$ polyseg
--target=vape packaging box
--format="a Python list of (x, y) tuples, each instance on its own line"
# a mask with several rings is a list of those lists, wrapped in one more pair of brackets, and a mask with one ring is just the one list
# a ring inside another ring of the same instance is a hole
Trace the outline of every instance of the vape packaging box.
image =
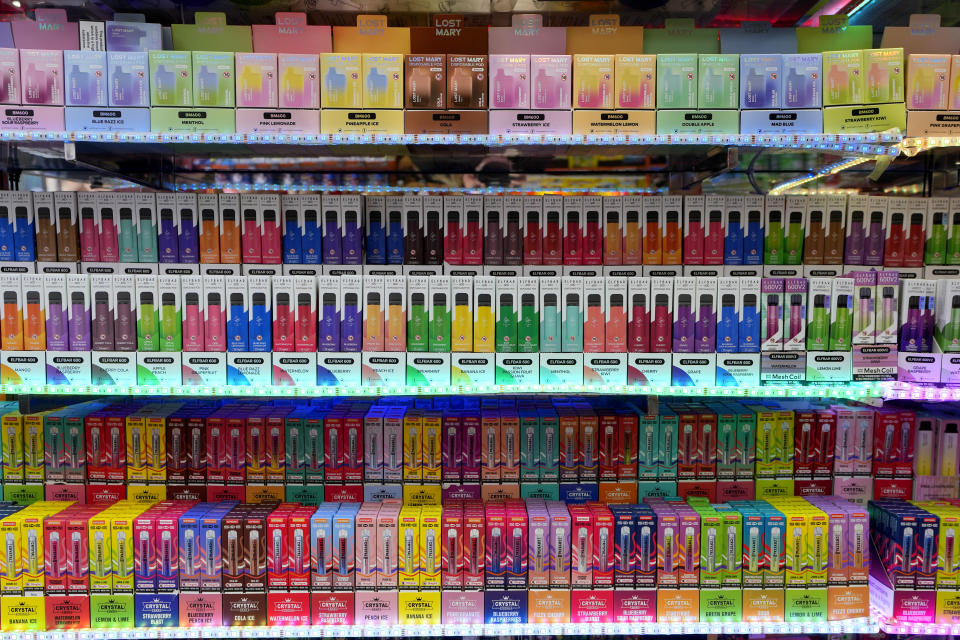
[(193, 83), (193, 95), (196, 106), (209, 107), (233, 107), (235, 103), (235, 93), (234, 54), (227, 52), (216, 52), (194, 51), (192, 55)]
[(953, 280), (936, 280), (936, 298), (939, 303), (936, 312), (936, 319), (934, 333), (936, 345), (942, 353), (960, 352), (960, 282)]
[(237, 52), (235, 56), (236, 90), (236, 107), (267, 108), (276, 108), (278, 104), (278, 97), (277, 54), (271, 53), (243, 53)]
[(107, 55), (107, 68), (108, 98), (109, 106), (122, 107), (150, 107), (150, 100), (151, 84), (149, 80), (149, 54), (145, 52), (117, 52), (109, 51)]
[(783, 349), (787, 351), (804, 351), (806, 347), (806, 325), (808, 292), (807, 290), (808, 280), (804, 278), (785, 278), (784, 283), (784, 326), (786, 333), (784, 337)]
[(878, 301), (877, 296), (877, 272), (853, 272), (851, 275), (854, 281), (854, 302), (852, 323), (853, 327), (852, 345), (875, 344), (877, 331), (876, 322)]
[(106, 58), (106, 53), (102, 51), (63, 51), (66, 90), (65, 95), (67, 106), (106, 106), (108, 89)]
[(446, 62), (447, 98), (447, 108), (460, 110), (487, 109), (489, 104), (487, 84), (488, 75), (487, 55), (458, 55), (448, 54)]
[(761, 307), (762, 311), (761, 322), (761, 351), (778, 351), (783, 350), (783, 344), (785, 339), (783, 323), (784, 289), (785, 285), (783, 279), (771, 278), (763, 278), (761, 282)]
[(586, 55), (580, 54), (573, 57), (574, 86), (576, 93), (573, 103), (575, 109), (609, 109), (614, 107), (615, 81), (614, 77), (615, 65), (615, 57), (607, 55)]
[(11, 48), (0, 49), (0, 66), (7, 81), (0, 91), (0, 104), (7, 104), (18, 105), (22, 104), (22, 92), (19, 51)]
[[(865, 265), (864, 259), (866, 231), (865, 226), (866, 222), (869, 218), (867, 214), (870, 202), (868, 196), (851, 196), (848, 201), (849, 214), (847, 219), (846, 232), (846, 239), (844, 245), (844, 256), (843, 263), (847, 265)], [(882, 218), (875, 232), (882, 233)]]
[(320, 67), (319, 56), (315, 54), (278, 53), (277, 57), (278, 99), (278, 106), (282, 109), (317, 109), (320, 105)]
[(780, 265), (785, 264), (785, 198), (778, 196), (768, 196), (765, 203), (764, 226), (764, 250), (763, 261), (765, 265)]
[(362, 54), (363, 91), (363, 107), (375, 109), (401, 109), (404, 105), (404, 59), (400, 54)]
[(23, 105), (41, 105), (60, 106), (64, 104), (64, 81), (63, 50), (50, 50), (28, 49), (20, 48), (20, 62)]
[(656, 105), (656, 57), (652, 55), (619, 54), (615, 58), (615, 81), (616, 102), (615, 107), (619, 109), (654, 109)]
[(904, 83), (905, 79), (903, 53), (903, 48), (887, 48), (885, 49), (866, 49), (862, 51), (862, 69), (864, 81), (864, 99), (867, 104), (886, 103), (896, 103), (904, 99)]
[[(907, 65), (907, 78), (906, 105), (908, 109), (921, 110), (927, 109), (934, 110), (942, 110), (947, 108), (949, 93), (949, 81), (951, 56), (935, 54), (909, 54)], [(25, 67), (21, 53), (21, 68)]]
[(781, 71), (781, 56), (777, 54), (745, 54), (740, 56), (740, 107), (744, 109), (775, 109), (781, 107), (782, 80)]
[(530, 55), (489, 55), (489, 71), (490, 83), (489, 88), (491, 109), (529, 109), (531, 85), (530, 76)]
[(656, 105), (658, 109), (697, 109), (697, 98), (698, 82), (697, 78), (698, 64), (697, 54), (662, 54), (657, 56), (656, 84), (657, 88)]
[(321, 108), (358, 109), (362, 107), (363, 84), (362, 59), (360, 54), (345, 54), (323, 53), (321, 57), (321, 74), (322, 78), (321, 95)]
[(569, 109), (571, 105), (571, 92), (572, 80), (571, 55), (532, 55), (530, 59), (530, 76), (531, 82), (530, 95), (531, 109)]
[(782, 105), (783, 109), (817, 109), (821, 107), (822, 101), (822, 75), (821, 71), (822, 59), (819, 53), (809, 54), (781, 54), (782, 89), (781, 93)]
[(161, 106), (193, 106), (192, 53), (184, 51), (150, 51), (149, 55), (150, 105), (154, 107)]
[(407, 109), (446, 109), (446, 58), (445, 54), (421, 55), (408, 55), (404, 56), (405, 82), (405, 105)]
[(700, 54), (698, 58), (698, 78), (697, 107), (701, 109), (736, 109), (739, 105), (739, 54), (718, 54), (714, 55)]
[(860, 49), (853, 51), (827, 51), (822, 53), (823, 92), (823, 106), (863, 104), (865, 96), (864, 91), (863, 60)]

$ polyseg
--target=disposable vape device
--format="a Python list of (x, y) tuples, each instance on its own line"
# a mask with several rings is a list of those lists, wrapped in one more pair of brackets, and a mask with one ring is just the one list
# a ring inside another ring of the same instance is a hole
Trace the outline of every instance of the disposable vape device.
[(74, 208), (67, 206), (61, 206), (57, 205), (57, 252), (58, 260), (63, 261), (76, 261), (80, 259), (81, 252), (79, 246), (78, 230), (74, 218)]
[[(196, 292), (190, 292), (183, 295), (183, 351), (204, 351), (203, 328), (203, 311), (200, 307), (200, 294)], [(117, 294), (117, 307), (120, 307), (119, 298), (120, 294)]]
[(609, 294), (608, 290), (609, 297), (606, 315), (604, 352), (611, 353), (619, 353), (626, 352), (628, 340), (627, 331), (627, 314), (625, 304), (626, 296), (622, 293)]
[(110, 303), (110, 296), (108, 292), (98, 290), (94, 295), (94, 304), (92, 328), (92, 347), (94, 351), (114, 351), (114, 318)]
[(295, 310), (291, 305), (290, 292), (278, 292), (275, 296), (274, 312), (273, 345), (273, 351), (284, 352), (294, 352), (295, 334)]
[(789, 298), (789, 307), (786, 312), (787, 318), (787, 328), (786, 343), (790, 345), (802, 332), (805, 321), (804, 306), (804, 296), (801, 294), (791, 294)]
[(173, 208), (160, 208), (159, 215), (158, 248), (159, 259), (161, 263), (175, 263), (179, 261), (179, 252), (177, 232)]
[(720, 353), (733, 353), (739, 351), (739, 319), (737, 309), (736, 296), (732, 294), (722, 294), (721, 299), (720, 312), (717, 321), (716, 350)]
[(498, 303), (496, 313), (496, 334), (495, 339), (496, 351), (513, 353), (517, 351), (517, 315), (514, 304), (514, 295), (510, 293), (498, 293)]
[(503, 237), (501, 227), (499, 210), (486, 210), (485, 216), (483, 248), (484, 254), (484, 264), (497, 265), (503, 264)]
[(317, 352), (317, 342), (316, 338), (317, 326), (317, 320), (314, 308), (314, 295), (309, 293), (297, 293), (297, 307), (295, 317), (295, 351), (302, 353)]
[[(927, 235), (924, 254), (924, 264), (931, 265), (944, 264), (946, 259), (947, 237), (947, 225), (946, 227), (947, 216), (946, 212), (934, 211), (931, 217), (931, 224), (927, 231)], [(39, 250), (39, 237), (38, 239), (38, 252)], [(38, 215), (38, 225), (39, 223), (39, 213)]]
[(810, 320), (807, 328), (806, 347), (808, 351), (820, 351), (827, 350), (829, 343), (829, 313), (827, 295), (818, 294), (813, 296), (813, 301), (810, 312)]
[[(322, 252), (322, 264), (341, 264), (341, 232), (339, 222), (339, 211), (334, 208), (326, 208), (323, 212), (322, 238), (321, 242)], [(323, 203), (325, 207), (329, 206), (326, 198)]]
[(384, 317), (381, 307), (381, 294), (376, 292), (369, 292), (365, 294), (366, 302), (364, 310), (363, 351), (384, 351)]
[(908, 234), (904, 242), (903, 253), (903, 264), (907, 267), (917, 267), (923, 265), (924, 245), (925, 240), (924, 229), (924, 213), (910, 213), (908, 230)]
[(57, 243), (56, 220), (54, 216), (52, 207), (48, 206), (38, 206), (36, 209), (36, 250), (37, 260), (42, 261), (57, 261)]
[(811, 265), (818, 265), (823, 264), (824, 256), (824, 236), (823, 211), (819, 210), (810, 210), (808, 217), (807, 232), (803, 247), (803, 263)]
[[(388, 213), (388, 224), (386, 241), (387, 253), (386, 264), (404, 264), (406, 240), (403, 229), (403, 223), (402, 212), (398, 210), (390, 210)], [(411, 250), (416, 249), (415, 242), (411, 243)]]
[(483, 352), (487, 353), (495, 351), (495, 339), (496, 333), (494, 312), (492, 308), (492, 301), (490, 293), (479, 293), (476, 297), (473, 333), (473, 351), (479, 353)]
[(89, 309), (86, 300), (86, 296), (83, 292), (73, 291), (71, 295), (71, 306), (68, 320), (70, 351), (91, 351), (91, 328)]
[[(81, 260), (85, 262), (95, 262), (100, 261), (100, 245), (96, 226), (95, 211), (93, 207), (81, 207), (80, 212), (80, 232), (79, 230)], [(0, 208), (0, 218), (3, 218), (6, 213), (5, 208)]]
[(244, 352), (249, 351), (249, 321), (244, 294), (239, 292), (228, 293), (229, 304), (226, 323), (227, 347), (227, 352)]
[(834, 351), (849, 351), (851, 347), (852, 333), (852, 303), (851, 296), (845, 295), (838, 295), (836, 298), (836, 306), (830, 329), (829, 350)]
[(117, 262), (119, 258), (117, 224), (113, 207), (103, 207), (99, 209), (99, 218), (97, 228), (99, 247), (100, 259), (105, 262)]
[(423, 232), (420, 219), (420, 211), (414, 210), (408, 210), (406, 213), (406, 225), (404, 231), (404, 264), (423, 264), (424, 243)]
[(140, 207), (138, 211), (137, 226), (137, 236), (138, 258), (138, 262), (157, 262), (159, 259), (158, 246), (158, 237), (157, 226), (154, 220), (154, 209), (147, 207)]
[(23, 322), (19, 291), (8, 291), (3, 292), (3, 306), (2, 341), (0, 345), (4, 351), (23, 351)]
[(225, 310), (222, 304), (222, 297), (220, 293), (214, 292), (206, 292), (206, 298), (204, 332), (204, 352), (223, 352), (226, 347), (225, 324)]
[[(240, 264), (243, 260), (242, 223), (240, 219), (240, 209), (236, 207), (222, 207), (220, 211), (220, 260), (225, 264)], [(221, 203), (223, 197), (221, 194)]]
[(883, 264), (888, 267), (898, 267), (903, 266), (904, 234), (904, 214), (899, 212), (891, 213), (890, 222), (886, 231), (887, 235), (884, 244), (884, 249)]
[(791, 211), (789, 215), (787, 231), (784, 243), (784, 264), (791, 265), (797, 265), (801, 263), (803, 253), (804, 233), (804, 227), (803, 222), (804, 216), (803, 212), (795, 211)]
[(473, 347), (473, 314), (470, 308), (471, 299), (468, 293), (457, 292), (454, 296), (454, 305), (451, 324), (451, 351), (458, 352), (469, 352)]
[(563, 314), (562, 352), (573, 352), (575, 353), (583, 351), (583, 338), (584, 324), (583, 314), (581, 309), (580, 298), (579, 294), (565, 294), (565, 306)]
[(366, 263), (376, 265), (385, 264), (386, 260), (386, 233), (383, 221), (383, 212), (378, 210), (367, 212), (366, 255)]
[(282, 232), (277, 210), (273, 208), (264, 208), (262, 212), (263, 222), (263, 234), (261, 245), (262, 258), (264, 264), (280, 264), (282, 261)]
[(138, 351), (159, 351), (159, 345), (158, 322), (154, 299), (154, 294), (149, 292), (140, 292), (139, 297), (137, 331), (137, 337)]
[[(662, 246), (662, 260), (664, 265), (677, 265), (682, 264), (682, 237), (680, 229), (679, 212), (675, 210), (668, 209), (665, 214), (665, 225)], [(722, 234), (718, 236), (722, 243)]]
[(528, 211), (526, 214), (526, 223), (524, 229), (524, 264), (536, 265), (542, 264), (543, 258), (543, 241), (540, 223), (541, 211)]
[(262, 264), (262, 250), (261, 243), (262, 235), (259, 222), (259, 215), (257, 209), (249, 207), (243, 209), (242, 215), (243, 217), (241, 242), (242, 248), (243, 262), (249, 264)]
[(199, 241), (200, 263), (216, 264), (221, 262), (220, 253), (220, 231), (217, 222), (217, 213), (215, 209), (207, 207), (203, 207), (200, 212), (200, 228)]
[(768, 211), (768, 213), (764, 246), (764, 264), (783, 264), (784, 238), (782, 223), (782, 211)]
[(694, 265), (703, 264), (704, 238), (704, 230), (701, 211), (696, 209), (692, 209), (685, 212), (686, 222), (684, 229), (684, 237), (683, 241), (684, 251), (684, 263)]
[(115, 310), (116, 320), (114, 335), (115, 350), (120, 351), (136, 351), (137, 345), (136, 315), (132, 302), (131, 291), (116, 291), (116, 306)]
[(727, 212), (727, 218), (726, 233), (724, 239), (724, 264), (735, 265), (743, 264), (743, 243), (744, 237), (740, 211), (733, 210)]
[(844, 211), (836, 209), (831, 209), (829, 213), (827, 233), (824, 239), (824, 264), (838, 265), (843, 263), (844, 249)]
[(390, 292), (387, 297), (388, 305), (386, 315), (384, 335), (384, 351), (405, 351), (407, 347), (405, 311), (403, 301), (403, 294), (398, 292)]
[(29, 289), (25, 291), (24, 336), (24, 349), (28, 351), (44, 351), (47, 347), (45, 328), (45, 314), (42, 302), (43, 290)]
[(713, 353), (716, 349), (716, 315), (714, 311), (714, 296), (710, 294), (700, 294), (697, 308), (695, 334), (695, 352), (700, 353)]
[(690, 294), (683, 293), (676, 296), (676, 306), (674, 314), (673, 339), (673, 353), (694, 353), (695, 323), (692, 305), (692, 298)]
[(725, 237), (723, 231), (723, 213), (718, 210), (710, 210), (708, 214), (707, 229), (704, 238), (704, 264), (711, 265), (716, 265), (723, 264), (724, 254), (724, 247)]
[(337, 293), (327, 292), (322, 294), (320, 312), (318, 342), (318, 350), (324, 352), (335, 352), (340, 350), (340, 326), (341, 322), (337, 304)]
[(407, 319), (407, 350), (413, 352), (426, 352), (429, 340), (429, 314), (426, 305), (426, 295), (421, 292), (411, 293)]
[(778, 342), (783, 341), (778, 337), (781, 329), (781, 318), (780, 297), (777, 295), (768, 295), (766, 298), (765, 331), (765, 342), (769, 341)]
[(563, 264), (570, 265), (578, 265), (582, 264), (582, 242), (580, 220), (580, 212), (576, 210), (569, 210), (564, 212), (565, 216), (565, 220), (563, 240)]
[(50, 291), (47, 295), (47, 320), (46, 324), (47, 342), (47, 350), (68, 350), (68, 330), (67, 311), (63, 303), (63, 293), (59, 291)]
[[(440, 211), (434, 209), (426, 210), (425, 217), (425, 228), (423, 245), (423, 263), (429, 265), (438, 265), (442, 264), (443, 254), (443, 240), (440, 221)], [(356, 216), (356, 212), (347, 211), (345, 215), (348, 219), (352, 212)], [(349, 220), (346, 220), (345, 225), (349, 230)], [(517, 231), (517, 242), (519, 242), (519, 228)]]
[(844, 263), (851, 265), (860, 265), (864, 264), (864, 253), (865, 249), (864, 242), (864, 211), (856, 209), (851, 212), (849, 225), (846, 237)]
[(303, 264), (321, 264), (323, 258), (322, 235), (322, 226), (319, 218), (320, 214), (317, 208), (310, 208), (304, 209), (304, 233), (302, 241)]
[(654, 210), (644, 212), (645, 220), (643, 238), (643, 264), (657, 265), (662, 264), (662, 255), (661, 234), (659, 212)]
[(195, 217), (195, 206), (191, 207), (179, 207), (178, 232), (178, 246), (179, 262), (184, 263), (197, 263), (199, 260), (199, 242), (197, 224)]
[(514, 210), (509, 210), (506, 214), (506, 225), (504, 229), (503, 246), (503, 264), (508, 265), (518, 265), (523, 264), (523, 240), (521, 234), (520, 211)]
[(620, 211), (607, 211), (604, 230), (604, 250), (603, 263), (609, 265), (619, 265), (623, 264), (623, 229), (620, 223)]
[(33, 262), (36, 258), (36, 254), (35, 243), (36, 239), (35, 226), (31, 209), (26, 206), (18, 205), (14, 207), (14, 228), (13, 232), (15, 249), (14, 253), (16, 261), (27, 262)]
[(747, 226), (743, 244), (744, 265), (758, 265), (763, 263), (763, 236), (762, 215), (760, 211), (756, 210), (749, 210), (747, 213)]
[(626, 210), (625, 219), (625, 227), (623, 237), (623, 264), (628, 265), (639, 265), (642, 261), (642, 236), (640, 228), (639, 210), (630, 208)]
[(182, 347), (180, 310), (177, 303), (177, 295), (171, 292), (161, 293), (161, 304), (159, 316), (159, 334), (160, 350), (167, 352), (180, 352)]
[(543, 296), (543, 305), (541, 309), (540, 336), (540, 351), (548, 353), (559, 353), (561, 349), (560, 326), (560, 311), (558, 307), (557, 295), (552, 293), (548, 293)]
[(872, 211), (870, 214), (868, 231), (864, 240), (863, 265), (878, 266), (882, 265), (884, 254), (884, 239), (885, 239), (883, 227), (884, 215), (883, 211)]
[(540, 320), (537, 305), (536, 294), (523, 292), (520, 296), (520, 310), (517, 331), (517, 337), (518, 351), (524, 353), (537, 353), (540, 349)]
[(664, 294), (655, 294), (654, 299), (653, 320), (651, 325), (650, 340), (650, 351), (656, 353), (670, 353), (672, 344), (670, 337), (671, 336), (672, 316), (670, 308), (670, 299), (668, 295)]
[[(447, 210), (445, 213), (444, 240), (444, 261), (449, 264), (462, 264), (462, 257), (463, 247), (462, 242), (463, 231), (461, 227), (460, 215), (460, 211), (456, 210)], [(367, 262), (370, 263), (369, 249), (370, 243), (370, 239), (368, 234), (368, 258)]]
[(481, 213), (478, 209), (468, 206), (465, 216), (466, 222), (463, 232), (462, 241), (462, 264), (478, 265), (483, 263), (483, 233), (481, 229)]
[(139, 253), (137, 243), (136, 224), (133, 217), (133, 212), (131, 208), (127, 207), (120, 207), (118, 211), (119, 223), (118, 240), (119, 262), (138, 262), (139, 258)]
[[(544, 226), (542, 239), (543, 255), (543, 259), (542, 263), (545, 265), (559, 265), (564, 263), (563, 242), (563, 237), (560, 220), (561, 213), (556, 210), (547, 210), (545, 214), (546, 218), (546, 222)], [(960, 230), (958, 230), (958, 247), (957, 254), (960, 258)], [(958, 229), (960, 229), (960, 222), (958, 222)], [(960, 214), (957, 214), (959, 220)]]
[(340, 350), (346, 352), (356, 352), (361, 351), (363, 330), (362, 329), (362, 312), (360, 308), (360, 299), (357, 293), (348, 292), (343, 294), (343, 316), (341, 324), (341, 346)]
[(598, 353), (605, 351), (605, 315), (603, 309), (603, 303), (601, 294), (589, 294), (587, 298), (586, 315), (585, 313), (583, 332), (583, 352)]
[(448, 295), (444, 293), (432, 293), (432, 306), (430, 312), (429, 345), (429, 351), (433, 353), (450, 351), (451, 341), (451, 315), (448, 306)]
[(583, 264), (598, 265), (603, 263), (603, 241), (600, 223), (600, 212), (596, 210), (587, 210), (585, 216), (585, 225), (582, 250), (583, 258)]
[(628, 329), (628, 337), (629, 351), (633, 353), (645, 353), (649, 351), (650, 318), (647, 309), (647, 294), (639, 293), (631, 295), (631, 316)]

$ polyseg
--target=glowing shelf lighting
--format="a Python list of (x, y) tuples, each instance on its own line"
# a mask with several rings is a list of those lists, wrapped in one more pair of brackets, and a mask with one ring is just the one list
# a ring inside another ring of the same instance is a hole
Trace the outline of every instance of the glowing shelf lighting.
[(412, 385), (378, 386), (306, 386), (156, 385), (78, 385), (0, 384), (0, 393), (10, 394), (61, 395), (123, 395), (156, 396), (182, 395), (197, 396), (222, 396), (308, 397), (405, 395), (414, 396), (437, 395), (528, 393), (551, 394), (657, 395), (665, 396), (746, 398), (753, 397), (866, 399), (883, 397), (883, 387), (878, 383), (852, 383), (832, 385), (778, 385), (706, 387), (655, 385), (580, 384), (456, 385), (416, 386)]

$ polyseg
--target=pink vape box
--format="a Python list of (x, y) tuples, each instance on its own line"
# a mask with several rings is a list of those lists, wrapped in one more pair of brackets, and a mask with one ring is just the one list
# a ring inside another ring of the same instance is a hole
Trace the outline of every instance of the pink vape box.
[(64, 105), (63, 52), (59, 50), (20, 49), (21, 84), (22, 88), (22, 99), (24, 105), (37, 105), (60, 106)]
[(571, 623), (608, 623), (614, 621), (614, 592), (597, 590), (573, 590), (571, 594)]
[(442, 564), (441, 585), (443, 589), (463, 589), (463, 567), (464, 563), (463, 544), (463, 519), (464, 515), (462, 503), (454, 503), (443, 504), (441, 526), (441, 539), (444, 549), (442, 556)]
[(512, 23), (510, 27), (490, 27), (488, 31), (489, 54), (518, 54), (561, 55), (566, 53), (566, 27), (543, 27), (543, 16), (539, 14), (517, 14), (512, 16)]
[(5, 48), (0, 50), (0, 104), (21, 104), (22, 100), (21, 93), (21, 80), (19, 51), (16, 49)]
[(489, 88), (491, 109), (530, 109), (530, 55), (489, 55), (490, 90)]
[(219, 627), (223, 626), (222, 617), (222, 595), (209, 593), (184, 593), (179, 595), (179, 627)]
[(80, 50), (79, 33), (79, 23), (68, 22), (65, 9), (39, 8), (35, 11), (35, 20), (17, 20), (11, 21), (14, 42), (14, 46), (19, 49), (70, 50)]
[(376, 551), (378, 571), (376, 575), (376, 582), (377, 590), (381, 592), (397, 588), (398, 580), (397, 550), (398, 523), (400, 506), (393, 504), (384, 504), (377, 514), (376, 541)]
[(571, 55), (535, 55), (530, 57), (531, 99), (531, 109), (571, 109), (571, 90), (572, 82)]
[(351, 592), (312, 593), (312, 624), (317, 625), (354, 625), (355, 598), (355, 594)]
[(269, 626), (302, 626), (309, 625), (311, 621), (311, 605), (309, 593), (267, 593), (267, 620)]
[(278, 108), (277, 54), (271, 53), (235, 53), (236, 107), (271, 108)]
[(616, 590), (614, 594), (613, 612), (614, 622), (627, 622), (631, 623), (648, 622), (656, 622), (657, 591), (653, 590)]
[(378, 563), (377, 544), (377, 530), (378, 514), (380, 507), (380, 503), (364, 502), (361, 506), (356, 518), (355, 567), (355, 587), (358, 591), (363, 590), (375, 590), (377, 586)]
[(397, 592), (386, 591), (368, 592), (359, 591), (355, 595), (355, 621), (356, 625), (391, 626), (398, 624), (398, 599)]
[(442, 624), (484, 624), (484, 593), (479, 591), (470, 592), (452, 591), (444, 591), (441, 595)]
[(253, 50), (258, 53), (299, 54), (313, 54), (328, 53), (332, 51), (332, 31), (330, 26), (308, 25), (306, 13), (296, 12), (276, 12), (274, 25), (252, 25)]

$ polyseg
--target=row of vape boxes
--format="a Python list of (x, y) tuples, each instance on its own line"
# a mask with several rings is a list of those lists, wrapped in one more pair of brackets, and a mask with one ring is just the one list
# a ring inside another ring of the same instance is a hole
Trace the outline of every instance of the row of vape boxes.
[(551, 402), (508, 398), (445, 404), (436, 401), (434, 408), (341, 401), (318, 406), (231, 402), (218, 406), (184, 402), (132, 403), (96, 401), (27, 416), (11, 410), (2, 415), (4, 483), (282, 485), (381, 483), (430, 483), (588, 482), (622, 480), (698, 480), (861, 475), (910, 478), (914, 471), (915, 450), (918, 476), (957, 476), (957, 421), (951, 413), (812, 402), (756, 404), (717, 401), (698, 403), (673, 402), (648, 410), (639, 402), (606, 403), (562, 396)]
[(773, 351), (850, 351), (852, 345), (897, 344), (903, 352), (932, 352), (935, 338), (942, 352), (960, 352), (960, 280), (899, 280), (896, 271), (863, 271), (836, 278), (623, 278), (450, 276), (222, 276), (46, 274), (0, 274), (3, 304), (0, 308), (0, 345), (4, 351), (277, 352), (592, 353), (750, 353)]
[(639, 505), (577, 504), (540, 500), (454, 501), (434, 506), (412, 506), (393, 500), (376, 503), (326, 503), (314, 508), (295, 503), (259, 504), (170, 501), (148, 504), (120, 501), (107, 507), (52, 501), (37, 502), (0, 520), (5, 548), (1, 563), (0, 594), (9, 595), (40, 593), (59, 595), (190, 592), (253, 593), (296, 591), (575, 588), (664, 588), (819, 587), (865, 583), (869, 567), (866, 510), (837, 498), (744, 501), (715, 505), (701, 499), (658, 498)]
[(876, 196), (399, 196), (79, 192), (0, 192), (0, 261), (244, 264), (595, 265), (851, 265), (901, 267), (960, 263), (960, 198), (891, 198)]
[(960, 561), (957, 557), (956, 537), (960, 523), (960, 504), (957, 500), (913, 501), (883, 499), (869, 502), (870, 536), (878, 558), (895, 589), (940, 590), (954, 590), (960, 588)]
[[(768, 54), (554, 55), (426, 55), (338, 53), (308, 54), (177, 51), (126, 52), (0, 49), (0, 63), (5, 71), (0, 97), (3, 104), (136, 107), (150, 106), (275, 109), (538, 109), (542, 110), (675, 108), (680, 109), (806, 109), (834, 105), (904, 102), (903, 49), (854, 50), (795, 55)], [(917, 108), (945, 108), (947, 74), (939, 70), (941, 57), (950, 67), (950, 56), (910, 56), (910, 104)], [(929, 85), (942, 94), (944, 106), (928, 105), (934, 99), (926, 93)], [(827, 72), (828, 91), (822, 92), (822, 72)], [(934, 83), (931, 72), (938, 72), (940, 83)]]

